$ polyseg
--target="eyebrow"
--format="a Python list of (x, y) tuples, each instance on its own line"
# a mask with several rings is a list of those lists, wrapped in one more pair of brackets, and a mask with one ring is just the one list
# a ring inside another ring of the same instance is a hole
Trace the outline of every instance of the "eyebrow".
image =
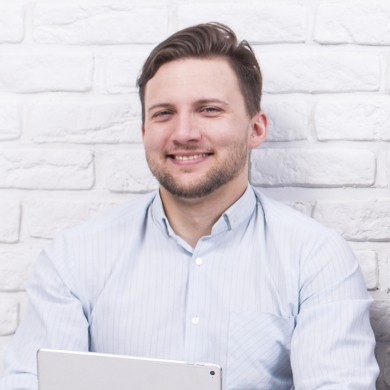
[(150, 112), (154, 110), (154, 109), (161, 108), (168, 108), (172, 107), (172, 104), (166, 103), (160, 103), (153, 105), (146, 111), (149, 112)]
[[(228, 107), (229, 105), (227, 102), (219, 99), (201, 99), (196, 101), (195, 100), (195, 104), (211, 104), (216, 103), (221, 105), (225, 107)], [(150, 112), (156, 109), (163, 108), (170, 108), (174, 107), (174, 104), (168, 103), (158, 103), (153, 105), (146, 111), (149, 112)]]

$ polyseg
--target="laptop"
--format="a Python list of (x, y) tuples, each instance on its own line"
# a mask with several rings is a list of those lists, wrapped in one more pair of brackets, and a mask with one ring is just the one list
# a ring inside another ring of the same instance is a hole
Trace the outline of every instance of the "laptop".
[(167, 390), (222, 390), (222, 372), (221, 367), (215, 364), (201, 363), (191, 363), (178, 361), (155, 359), (87, 352), (80, 352), (44, 349), (40, 349), (37, 354), (38, 368), (38, 390)]

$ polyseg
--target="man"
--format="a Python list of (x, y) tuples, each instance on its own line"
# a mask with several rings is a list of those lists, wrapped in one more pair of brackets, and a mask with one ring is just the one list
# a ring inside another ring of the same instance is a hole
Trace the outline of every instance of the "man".
[(7, 374), (0, 383), (1, 390), (36, 388), (36, 350), (42, 347), (133, 355), (191, 361), (205, 361), (220, 364), (224, 371), (224, 390), (243, 389), (374, 389), (378, 370), (374, 355), (374, 337), (369, 321), (370, 300), (357, 264), (348, 246), (339, 236), (308, 218), (263, 196), (248, 184), (248, 153), (264, 141), (268, 117), (260, 110), (261, 78), (259, 66), (247, 42), (238, 43), (233, 32), (224, 25), (211, 23), (192, 27), (178, 32), (156, 47), (148, 58), (138, 81), (143, 112), (143, 137), (148, 165), (160, 184), (159, 191), (137, 202), (123, 206), (107, 215), (64, 233), (40, 257), (34, 277), (29, 287), (29, 308), (7, 355)]

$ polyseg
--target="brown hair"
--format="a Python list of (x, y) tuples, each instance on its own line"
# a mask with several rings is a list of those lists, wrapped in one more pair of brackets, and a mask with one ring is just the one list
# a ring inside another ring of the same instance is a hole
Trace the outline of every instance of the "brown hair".
[(211, 23), (201, 24), (180, 30), (169, 37), (154, 48), (145, 62), (140, 75), (137, 81), (142, 108), (142, 120), (144, 123), (145, 115), (144, 101), (146, 84), (156, 73), (163, 64), (176, 60), (184, 58), (190, 58), (225, 57), (228, 61), (236, 75), (238, 79), (241, 92), (244, 98), (248, 113), (251, 117), (260, 111), (260, 105), (262, 85), (262, 78), (260, 68), (253, 51), (247, 41), (238, 42), (236, 35), (228, 26), (218, 23), (213, 22)]

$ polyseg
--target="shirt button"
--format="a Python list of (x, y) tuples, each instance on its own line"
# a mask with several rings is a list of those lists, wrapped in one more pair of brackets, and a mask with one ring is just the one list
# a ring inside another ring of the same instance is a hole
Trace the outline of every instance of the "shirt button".
[(198, 325), (199, 323), (199, 317), (197, 316), (193, 316), (195, 317), (192, 317), (191, 321), (193, 325)]
[(203, 259), (199, 257), (195, 260), (196, 265), (201, 266), (203, 263)]

